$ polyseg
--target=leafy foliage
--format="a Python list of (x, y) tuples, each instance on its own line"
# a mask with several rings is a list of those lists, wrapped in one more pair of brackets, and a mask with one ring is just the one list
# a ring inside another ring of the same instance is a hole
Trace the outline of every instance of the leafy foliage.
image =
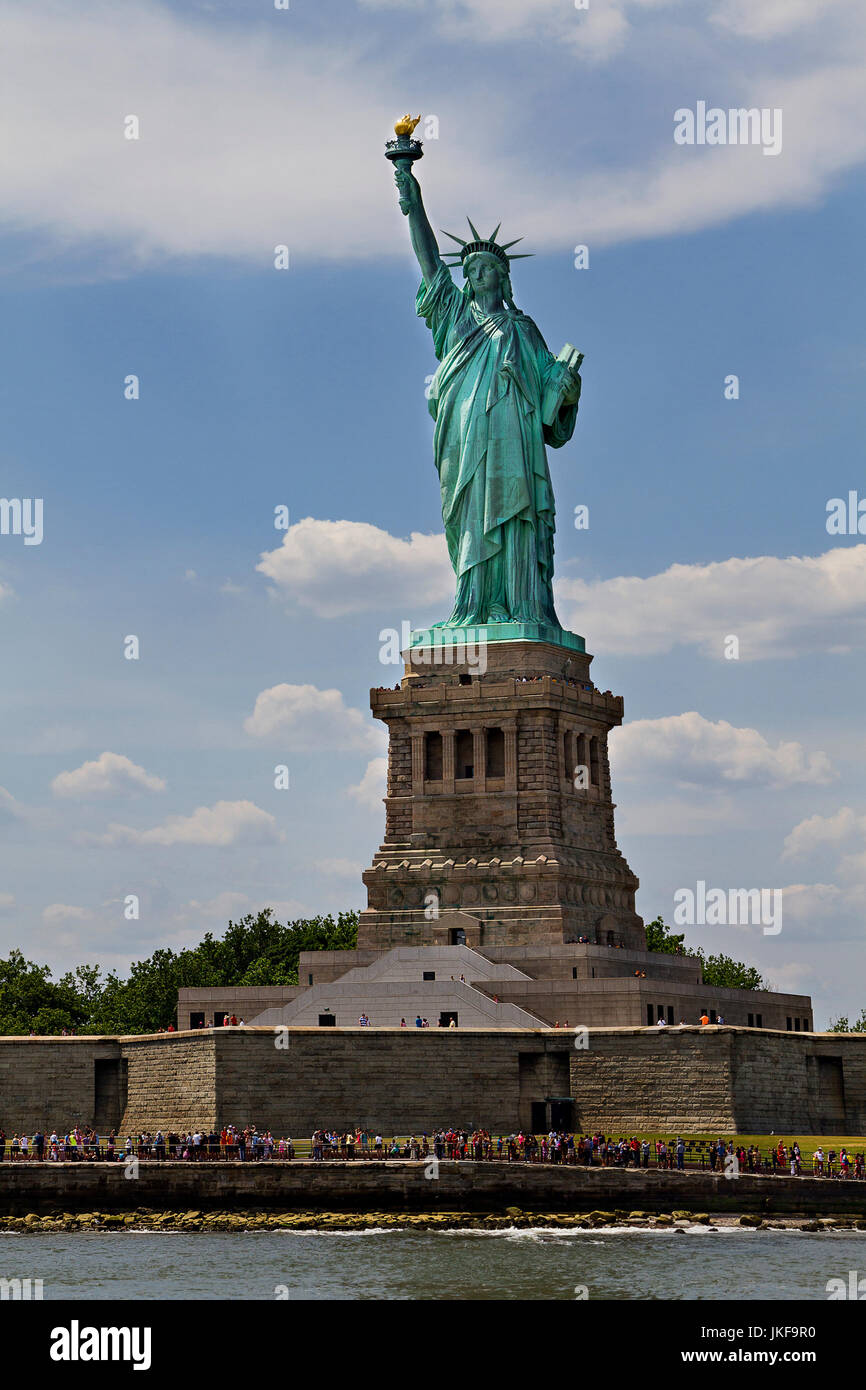
[(684, 934), (675, 935), (660, 916), (645, 926), (647, 949), (651, 951), (694, 956), (700, 960), (704, 984), (712, 987), (754, 990), (767, 990), (771, 987), (756, 968), (722, 954), (706, 955), (702, 948), (684, 947)]
[(149, 1033), (176, 1021), (177, 992), (182, 987), (230, 987), (242, 985), (290, 985), (298, 983), (298, 962), (301, 951), (354, 949), (357, 943), (357, 912), (295, 920), (284, 925), (274, 920), (271, 908), (230, 923), (222, 939), (207, 933), (198, 946), (177, 952), (162, 947), (146, 959), (132, 963), (127, 979), (110, 970), (103, 978), (100, 968), (83, 964), (54, 983), (49, 967), (26, 961), (20, 951), (14, 950), (6, 960), (0, 959), (0, 1034), (60, 1033), (64, 1028), (84, 1034)]
[(850, 1023), (847, 1016), (841, 1016), (832, 1022), (826, 1031), (845, 1033), (849, 1032), (860, 1033), (866, 1033), (866, 1007), (861, 1012), (860, 1016), (854, 1023)]
[(683, 954), (684, 934), (675, 935), (663, 920), (661, 915), (645, 926), (646, 946), (648, 951), (672, 954)]

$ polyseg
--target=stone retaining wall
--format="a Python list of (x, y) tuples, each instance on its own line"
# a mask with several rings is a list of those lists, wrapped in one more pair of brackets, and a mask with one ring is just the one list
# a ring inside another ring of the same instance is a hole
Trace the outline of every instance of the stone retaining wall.
[(361, 1125), (386, 1135), (426, 1131), (447, 1123), (484, 1127), (495, 1133), (552, 1123), (551, 1100), (574, 1099), (570, 1115), (559, 1110), (561, 1124), (580, 1131), (628, 1134), (633, 1132), (866, 1134), (866, 1035), (792, 1034), (724, 1026), (660, 1030), (643, 1028), (590, 1029), (587, 1050), (575, 1048), (575, 1035), (563, 1029), (512, 1029), (234, 1028), (130, 1038), (0, 1038), (0, 1124), (8, 1133), (68, 1127), (76, 1121), (125, 1135), (142, 1130), (252, 1123), (281, 1135), (306, 1138), (319, 1125)]
[(251, 1209), (460, 1212), (485, 1211), (504, 1213), (508, 1205), (532, 1212), (668, 1212), (675, 1211), (779, 1214), (866, 1213), (866, 1182), (744, 1175), (735, 1181), (707, 1172), (565, 1168), (491, 1162), (440, 1162), (435, 1179), (424, 1162), (287, 1163), (270, 1161), (255, 1163), (195, 1164), (188, 1162), (140, 1163), (137, 1178), (124, 1177), (125, 1163), (38, 1164), (34, 1162), (0, 1165), (0, 1215), (19, 1216), (31, 1212), (62, 1211), (114, 1212), (141, 1209), (177, 1212)]

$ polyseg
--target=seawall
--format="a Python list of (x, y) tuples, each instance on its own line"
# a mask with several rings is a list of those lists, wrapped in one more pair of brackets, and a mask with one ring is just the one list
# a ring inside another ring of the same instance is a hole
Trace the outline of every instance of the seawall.
[(428, 1162), (389, 1161), (343, 1163), (280, 1162), (196, 1164), (188, 1162), (141, 1163), (136, 1178), (125, 1177), (125, 1163), (4, 1163), (0, 1168), (0, 1218), (38, 1212), (224, 1211), (229, 1210), (484, 1212), (504, 1214), (508, 1206), (536, 1212), (644, 1211), (665, 1212), (681, 1209), (697, 1212), (813, 1215), (830, 1212), (866, 1216), (866, 1181), (745, 1175), (733, 1180), (710, 1172), (591, 1169), (500, 1162), (442, 1161), (435, 1170)]

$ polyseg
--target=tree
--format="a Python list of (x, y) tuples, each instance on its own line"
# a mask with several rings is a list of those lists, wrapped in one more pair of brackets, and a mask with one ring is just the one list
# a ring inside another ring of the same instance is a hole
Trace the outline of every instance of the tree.
[(19, 950), (13, 949), (7, 959), (0, 959), (0, 1035), (18, 1035), (40, 1030), (49, 1020), (53, 1031), (60, 1032), (64, 1027), (78, 1030), (87, 1019), (87, 1006), (75, 990), (63, 980), (58, 983), (52, 981), (50, 967), (27, 961)]
[(247, 985), (289, 985), (298, 984), (298, 962), (301, 951), (356, 949), (358, 913), (350, 912), (293, 921), (282, 926), (268, 908), (235, 922), (230, 921), (222, 940), (207, 932), (198, 946), (176, 952), (169, 948), (158, 948), (148, 959), (132, 962), (127, 979), (112, 971), (102, 978), (99, 967), (82, 964), (54, 983), (49, 966), (26, 961), (20, 951), (12, 951), (7, 960), (0, 960), (0, 1034), (59, 1033), (66, 1029), (93, 1034), (129, 1034), (153, 1032), (176, 1021), (178, 989), (186, 987), (230, 988)]
[(686, 954), (697, 957), (701, 963), (703, 983), (712, 987), (754, 990), (767, 990), (771, 987), (756, 968), (722, 954), (706, 956), (702, 947), (693, 948), (684, 946), (684, 935), (675, 935), (660, 916), (645, 926), (647, 950), (672, 954)]
[(722, 954), (706, 956), (699, 947), (693, 952), (701, 961), (703, 981), (710, 986), (751, 990), (765, 990), (770, 987), (756, 968)]
[(672, 954), (683, 954), (684, 934), (675, 936), (660, 915), (650, 923), (645, 924), (646, 950), (654, 952), (662, 952)]
[(866, 1033), (866, 1007), (861, 1012), (860, 1016), (852, 1025), (847, 1016), (841, 1016), (832, 1022), (829, 1026), (827, 1031), (841, 1033)]

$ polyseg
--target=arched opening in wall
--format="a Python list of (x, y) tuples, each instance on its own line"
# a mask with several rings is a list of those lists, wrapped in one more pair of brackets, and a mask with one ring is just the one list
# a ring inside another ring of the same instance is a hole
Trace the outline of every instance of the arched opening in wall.
[(443, 774), (443, 742), (441, 732), (427, 732), (425, 736), (424, 748), (425, 764), (425, 779), (432, 781), (442, 780)]
[(500, 728), (487, 728), (486, 733), (486, 777), (491, 778), (500, 778), (505, 776), (505, 742), (504, 731)]
[(474, 778), (474, 739), (471, 731), (464, 729), (455, 731), (455, 777), (462, 780)]
[(565, 775), (566, 780), (572, 781), (575, 774), (575, 765), (574, 736), (571, 730), (567, 730), (562, 734)]
[(599, 747), (599, 739), (594, 736), (589, 739), (590, 751), (590, 781), (593, 786), (600, 787), (601, 783), (600, 772)]
[(589, 761), (588, 740), (586, 734), (577, 734), (577, 744), (576, 763), (578, 767), (586, 768), (586, 772), (583, 775), (583, 782), (584, 786), (589, 776)]

